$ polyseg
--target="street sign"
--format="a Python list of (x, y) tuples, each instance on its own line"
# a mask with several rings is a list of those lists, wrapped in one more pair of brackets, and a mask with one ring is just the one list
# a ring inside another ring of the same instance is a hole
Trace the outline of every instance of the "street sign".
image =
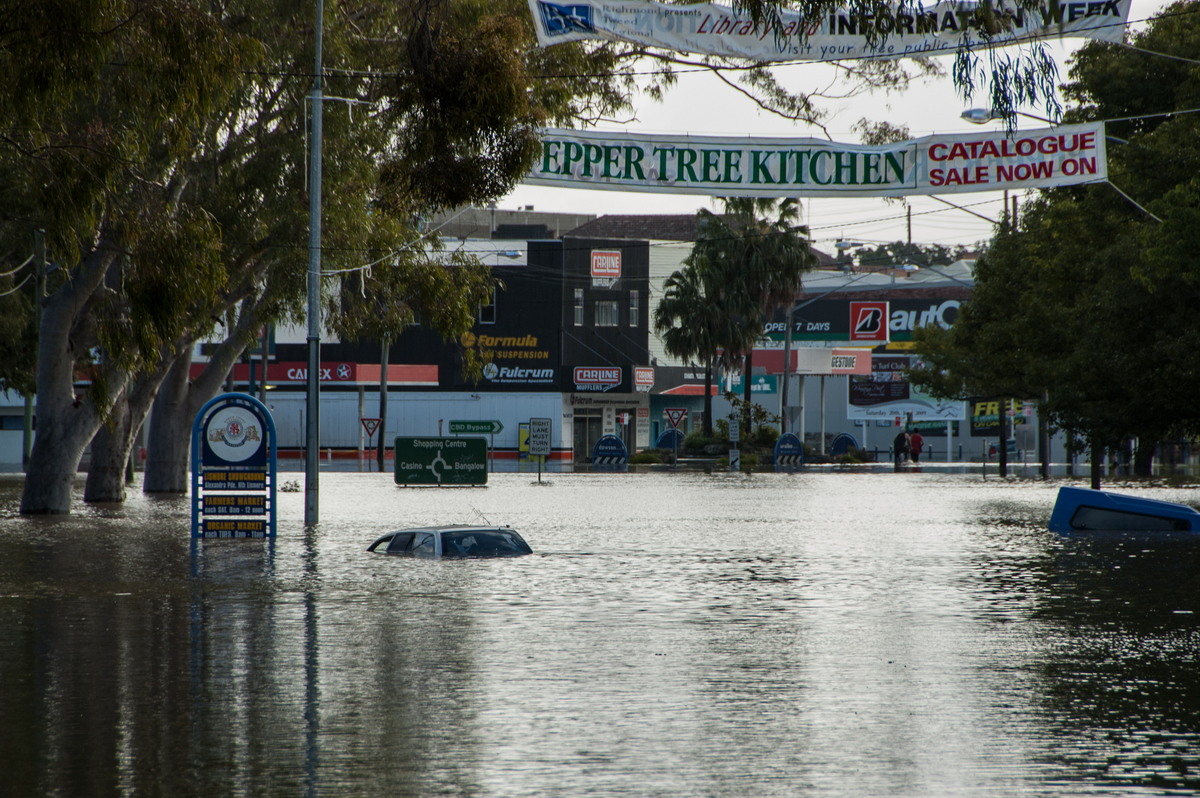
[(552, 443), (552, 423), (550, 418), (531, 418), (529, 422), (529, 451), (531, 455), (547, 456), (551, 453)]
[(678, 428), (679, 426), (686, 417), (688, 412), (686, 408), (666, 408), (665, 413), (672, 428)]
[(485, 438), (463, 438), (431, 437), (427, 438), (397, 437), (395, 441), (395, 482), (401, 485), (481, 485), (487, 483), (487, 443)]
[(616, 435), (602, 435), (596, 442), (592, 451), (592, 465), (594, 470), (625, 471), (628, 466), (628, 452), (623, 440)]
[(740, 471), (740, 451), (737, 449), (730, 449), (728, 457), (728, 464), (729, 462), (728, 470), (731, 472), (735, 472)]
[(449, 423), (449, 431), (451, 435), (466, 434), (494, 434), (503, 431), (503, 426), (499, 420), (451, 420)]
[(196, 538), (273, 538), (276, 533), (277, 438), (273, 419), (267, 407), (254, 397), (238, 393), (227, 393), (210, 400), (195, 417), (192, 433), (192, 536)]
[(381, 418), (365, 418), (366, 417), (359, 419), (366, 433), (368, 439), (372, 439), (381, 422)]

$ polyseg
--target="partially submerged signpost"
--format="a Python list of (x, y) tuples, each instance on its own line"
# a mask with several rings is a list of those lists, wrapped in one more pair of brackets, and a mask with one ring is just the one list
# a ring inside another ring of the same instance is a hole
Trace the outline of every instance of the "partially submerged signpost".
[(395, 442), (395, 482), (399, 485), (466, 486), (486, 485), (487, 479), (487, 440), (480, 437), (396, 437)]
[(529, 455), (538, 457), (538, 482), (541, 483), (542, 465), (546, 457), (551, 453), (552, 443), (552, 423), (550, 418), (531, 418), (529, 424)]
[(192, 443), (192, 538), (274, 538), (276, 533), (277, 441), (275, 426), (269, 410), (257, 399), (246, 394), (227, 393), (210, 400), (198, 413), (193, 426)]

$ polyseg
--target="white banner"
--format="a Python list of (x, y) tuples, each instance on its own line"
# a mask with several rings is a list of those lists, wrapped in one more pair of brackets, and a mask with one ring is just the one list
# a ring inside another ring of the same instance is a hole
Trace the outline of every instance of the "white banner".
[[(588, 0), (584, 2), (529, 1), (540, 46), (586, 39), (615, 40), (674, 51), (748, 59), (760, 62), (802, 60), (826, 61), (866, 58), (897, 58), (953, 54), (961, 45), (981, 46), (985, 44), (977, 24), (981, 3), (958, 0), (946, 0), (935, 4), (897, 3), (892, 13), (878, 21), (887, 36), (874, 46), (867, 43), (865, 32), (875, 24), (875, 17), (840, 9), (807, 21), (794, 12), (782, 12), (783, 27), (779, 34), (767, 29), (757, 30), (748, 17), (736, 14), (731, 7), (713, 4), (669, 5), (638, 0)], [(990, 4), (993, 21), (997, 16), (1008, 21), (1008, 30), (995, 35), (987, 44), (1006, 45), (1039, 38), (1082, 37), (1120, 43), (1130, 11), (1131, 0), (1094, 0), (1082, 2), (1044, 0), (1041, 10), (1027, 11), (1000, 0)]]
[(582, 131), (550, 129), (543, 132), (541, 157), (523, 182), (534, 185), (731, 197), (906, 196), (1036, 188), (1105, 181), (1108, 176), (1103, 122), (1014, 132), (1010, 138), (1003, 130), (929, 137), (878, 146), (846, 144), (808, 138), (783, 138), (645, 135), (623, 132)]

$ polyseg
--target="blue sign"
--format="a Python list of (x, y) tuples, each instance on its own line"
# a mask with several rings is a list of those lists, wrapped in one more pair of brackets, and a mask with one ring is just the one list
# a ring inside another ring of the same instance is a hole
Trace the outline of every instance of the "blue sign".
[(593, 448), (591, 460), (593, 468), (599, 470), (608, 470), (623, 471), (627, 469), (628, 459), (628, 452), (623, 440), (617, 436), (609, 434), (601, 436), (596, 442)]
[(850, 450), (859, 448), (858, 443), (855, 437), (848, 433), (839, 433), (832, 441), (830, 445), (830, 456), (837, 457), (847, 454)]
[(265, 405), (249, 394), (227, 393), (210, 400), (197, 414), (192, 431), (192, 536), (203, 538), (274, 538), (276, 531), (277, 438), (273, 419)]
[(682, 432), (676, 428), (670, 428), (661, 433), (655, 444), (655, 448), (676, 450), (682, 447), (684, 436)]
[(776, 472), (795, 471), (804, 465), (804, 448), (798, 436), (793, 433), (784, 433), (778, 438), (774, 451), (774, 462)]

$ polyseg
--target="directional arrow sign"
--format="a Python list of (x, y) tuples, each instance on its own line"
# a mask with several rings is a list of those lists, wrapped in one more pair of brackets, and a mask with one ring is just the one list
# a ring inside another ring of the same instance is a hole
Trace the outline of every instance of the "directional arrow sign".
[(499, 420), (451, 420), (449, 423), (449, 434), (494, 434), (503, 431), (503, 426)]

